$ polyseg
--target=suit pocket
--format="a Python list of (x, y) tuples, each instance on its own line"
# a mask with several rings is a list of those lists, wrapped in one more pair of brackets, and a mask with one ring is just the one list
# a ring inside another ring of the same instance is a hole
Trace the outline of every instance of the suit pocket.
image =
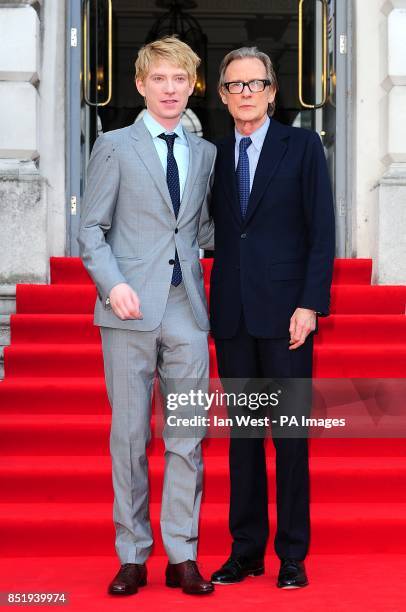
[(123, 256), (125, 257), (117, 257), (117, 263), (120, 270), (129, 285), (130, 283), (134, 290), (138, 291), (143, 284), (145, 280), (145, 269), (146, 263), (142, 258)]
[(303, 262), (280, 262), (278, 263), (270, 264), (268, 270), (268, 278), (271, 280), (285, 280), (302, 279), (305, 277), (306, 267)]

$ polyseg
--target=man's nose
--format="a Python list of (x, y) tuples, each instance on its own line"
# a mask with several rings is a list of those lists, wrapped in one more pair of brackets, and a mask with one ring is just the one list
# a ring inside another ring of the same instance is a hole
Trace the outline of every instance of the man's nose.
[(250, 89), (249, 88), (248, 83), (244, 84), (242, 93), (240, 94), (243, 95), (245, 97), (251, 97), (252, 93)]
[(165, 89), (167, 93), (173, 93), (175, 90), (175, 83), (171, 79), (167, 79), (165, 83)]

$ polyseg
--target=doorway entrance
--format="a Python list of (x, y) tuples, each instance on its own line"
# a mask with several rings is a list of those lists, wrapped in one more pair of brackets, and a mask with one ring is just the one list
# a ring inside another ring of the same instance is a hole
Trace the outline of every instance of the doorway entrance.
[(218, 67), (225, 53), (242, 46), (255, 46), (269, 54), (275, 66), (279, 86), (274, 117), (283, 123), (315, 130), (320, 134), (326, 154), (335, 199), (337, 242), (337, 257), (351, 256), (350, 171), (350, 155), (349, 136), (351, 132), (350, 100), (351, 88), (351, 3), (346, 0), (258, 0), (248, 3), (244, 0), (158, 0), (69, 0), (68, 73), (69, 90), (68, 137), (69, 146), (68, 191), (68, 249), (70, 255), (78, 255), (77, 235), (79, 226), (80, 202), (86, 183), (86, 167), (94, 141), (100, 133), (127, 126), (141, 117), (144, 106), (134, 84), (134, 62), (139, 48), (157, 33), (193, 31), (195, 47), (203, 61), (199, 77), (199, 86), (191, 98), (183, 120), (186, 128), (212, 141), (222, 138), (232, 129), (231, 120), (217, 93)]

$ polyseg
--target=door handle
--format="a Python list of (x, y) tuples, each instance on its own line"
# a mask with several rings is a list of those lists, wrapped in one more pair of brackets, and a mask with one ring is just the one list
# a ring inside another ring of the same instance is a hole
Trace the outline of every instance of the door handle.
[[(88, 41), (90, 40), (89, 23), (89, 0), (85, 0), (84, 4), (83, 25), (83, 42), (84, 52), (83, 59), (84, 67), (83, 90), (84, 99), (87, 105), (94, 107), (102, 107), (107, 105), (110, 103), (112, 96), (112, 0), (107, 0), (108, 14), (108, 68), (107, 72), (108, 76), (107, 98), (103, 101), (91, 101), (89, 93), (89, 81), (90, 79), (88, 63)], [(98, 67), (96, 65), (96, 72), (95, 77), (97, 81), (97, 71)]]
[(327, 98), (327, 54), (328, 50), (327, 31), (327, 19), (328, 9), (327, 0), (319, 0), (322, 5), (322, 10), (323, 14), (322, 19), (322, 58), (323, 64), (321, 77), (322, 89), (322, 98), (321, 102), (312, 104), (308, 102), (305, 102), (303, 95), (303, 7), (305, 0), (299, 0), (298, 17), (299, 24), (298, 31), (298, 95), (300, 103), (304, 108), (313, 109), (321, 108), (325, 105)]

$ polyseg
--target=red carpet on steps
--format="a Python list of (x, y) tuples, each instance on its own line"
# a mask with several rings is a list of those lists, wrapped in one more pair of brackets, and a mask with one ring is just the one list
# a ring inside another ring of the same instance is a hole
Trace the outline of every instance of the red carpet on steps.
[[(316, 439), (310, 440), (312, 541), (306, 564), (311, 584), (304, 590), (281, 592), (274, 587), (278, 568), (272, 545), (275, 521), (274, 452), (272, 442), (268, 440), (271, 536), (268, 551), (266, 575), (231, 587), (218, 587), (214, 595), (200, 600), (163, 587), (163, 575), (166, 562), (159, 531), (159, 508), (164, 464), (162, 440), (154, 437), (149, 448), (151, 487), (151, 518), (155, 535), (155, 549), (149, 563), (149, 585), (136, 596), (118, 601), (106, 595), (106, 585), (117, 569), (113, 540), (111, 468), (109, 441), (110, 409), (105, 391), (99, 331), (91, 322), (96, 290), (78, 258), (51, 258), (51, 285), (17, 285), (17, 314), (11, 316), (11, 345), (5, 349), (5, 380), (0, 383), (0, 551), (0, 592), (68, 591), (71, 610), (168, 610), (175, 606), (188, 610), (204, 609), (249, 610), (258, 605), (284, 611), (343, 610), (404, 611), (406, 604), (406, 439)], [(332, 316), (320, 320), (315, 345), (315, 376), (327, 378), (346, 377), (401, 378), (406, 374), (406, 286), (371, 286), (371, 259), (343, 260), (336, 260), (332, 296)], [(227, 525), (228, 499), (228, 440), (210, 439), (204, 441), (205, 467), (205, 487), (201, 516), (200, 559), (203, 573), (208, 576), (228, 555), (230, 542)], [(208, 290), (211, 261), (204, 259), (205, 281)], [(214, 347), (211, 342), (211, 374), (217, 376)]]

